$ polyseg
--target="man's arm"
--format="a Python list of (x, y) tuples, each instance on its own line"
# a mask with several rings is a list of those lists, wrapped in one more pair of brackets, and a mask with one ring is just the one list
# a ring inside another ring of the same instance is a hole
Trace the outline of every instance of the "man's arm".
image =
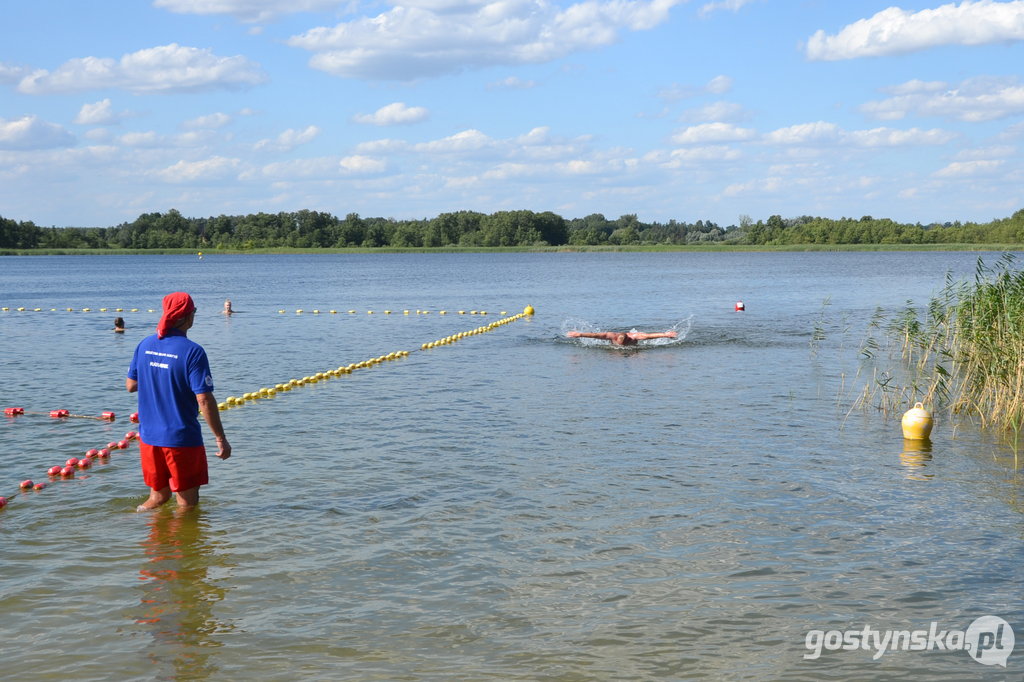
[(679, 334), (674, 331), (666, 331), (668, 332), (654, 333), (632, 333), (631, 336), (637, 340), (644, 340), (658, 338), (676, 338)]
[(566, 336), (573, 338), (595, 338), (599, 339), (612, 340), (614, 336), (614, 332), (602, 332), (594, 333), (574, 331), (569, 331)]
[(126, 378), (125, 386), (127, 391), (131, 393), (137, 392), (138, 388), (138, 381), (130, 378)]
[(195, 394), (199, 407), (210, 429), (216, 438), (218, 449), (216, 456), (222, 459), (228, 459), (231, 455), (231, 447), (225, 435), (219, 413), (219, 409), (212, 393)]

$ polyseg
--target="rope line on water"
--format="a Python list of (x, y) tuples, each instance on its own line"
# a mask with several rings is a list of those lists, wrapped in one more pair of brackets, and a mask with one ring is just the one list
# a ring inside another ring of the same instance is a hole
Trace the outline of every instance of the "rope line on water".
[[(141, 312), (152, 313), (159, 313), (159, 311), (151, 308), (147, 309), (116, 307), (84, 307), (80, 308), (32, 307), (21, 306), (17, 307), (5, 306), (0, 308), (0, 312), (80, 312), (87, 313), (94, 312), (137, 313)], [(492, 314), (485, 310), (471, 309), (450, 310), (444, 309), (433, 310), (427, 309), (388, 309), (378, 310), (370, 309), (365, 311), (367, 315), (373, 315), (379, 312), (385, 315), (400, 314), (404, 316), (427, 315), (434, 313), (441, 315), (455, 314), (462, 315), (476, 315), (485, 316)], [(318, 315), (322, 313), (336, 315), (344, 312), (350, 315), (354, 315), (360, 312), (355, 309), (347, 309), (343, 311), (339, 309), (324, 310), (317, 308), (308, 309), (304, 308), (299, 308), (294, 311), (297, 315), (308, 314)], [(276, 314), (284, 314), (289, 312), (285, 309), (277, 309)], [(499, 315), (503, 317), (507, 315), (507, 311), (500, 311)], [(244, 311), (233, 311), (233, 314)]]
[[(400, 350), (381, 356), (323, 371), (297, 379), (291, 379), (286, 382), (244, 393), (240, 396), (229, 396), (222, 402), (218, 403), (218, 410), (223, 411), (249, 404), (262, 399), (273, 398), (280, 394), (305, 386), (349, 374), (357, 370), (408, 357), (414, 351)], [(449, 345), (467, 337), (488, 332), (527, 316), (534, 314), (534, 309), (528, 305), (524, 312), (497, 320), (487, 325), (429, 342), (421, 344), (420, 350), (426, 350), (445, 345)]]

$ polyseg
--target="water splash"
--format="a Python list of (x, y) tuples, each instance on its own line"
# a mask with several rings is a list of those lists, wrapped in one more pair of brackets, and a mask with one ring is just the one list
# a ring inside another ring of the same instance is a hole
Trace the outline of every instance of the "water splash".
[[(607, 331), (623, 331), (613, 329), (607, 330), (586, 320), (578, 318), (566, 318), (561, 324), (561, 330), (560, 339), (566, 342), (589, 347), (597, 346), (608, 347), (609, 343), (603, 339), (583, 338), (567, 338), (567, 332), (572, 331), (577, 331), (589, 333), (597, 333)], [(664, 331), (675, 331), (678, 335), (674, 338), (659, 338), (640, 341), (634, 346), (627, 347), (633, 349), (647, 347), (676, 345), (684, 341), (692, 328), (693, 314), (680, 320)], [(625, 331), (634, 332), (639, 332), (643, 331), (634, 327)]]

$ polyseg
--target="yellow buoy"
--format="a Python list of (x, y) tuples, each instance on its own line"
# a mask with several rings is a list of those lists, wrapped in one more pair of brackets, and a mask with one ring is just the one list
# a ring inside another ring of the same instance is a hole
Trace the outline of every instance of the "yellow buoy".
[(901, 423), (904, 438), (910, 440), (928, 440), (933, 426), (933, 421), (929, 412), (925, 410), (921, 402), (917, 402), (914, 406), (903, 415)]
[(523, 311), (525, 315), (531, 316), (535, 314), (535, 312), (534, 308), (530, 305), (528, 305)]

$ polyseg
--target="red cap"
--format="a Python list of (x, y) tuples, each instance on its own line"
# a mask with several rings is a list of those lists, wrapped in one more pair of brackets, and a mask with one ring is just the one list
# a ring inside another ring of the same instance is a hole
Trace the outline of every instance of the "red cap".
[(194, 302), (188, 293), (182, 292), (174, 292), (164, 297), (163, 302), (163, 313), (157, 328), (157, 332), (158, 338), (164, 338), (170, 329), (174, 328), (179, 322), (196, 309)]

